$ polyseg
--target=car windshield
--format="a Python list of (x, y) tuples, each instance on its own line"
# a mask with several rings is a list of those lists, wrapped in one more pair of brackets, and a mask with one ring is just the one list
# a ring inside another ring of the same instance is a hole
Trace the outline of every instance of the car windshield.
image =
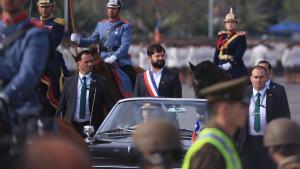
[(206, 102), (202, 100), (192, 99), (138, 99), (132, 100), (127, 100), (119, 102), (116, 105), (111, 111), (102, 124), (98, 130), (96, 134), (103, 133), (119, 131), (132, 131), (141, 124), (145, 123), (152, 119), (163, 119), (167, 120), (173, 124), (179, 129), (183, 131), (193, 131), (199, 114), (202, 121), (205, 121), (206, 115)]

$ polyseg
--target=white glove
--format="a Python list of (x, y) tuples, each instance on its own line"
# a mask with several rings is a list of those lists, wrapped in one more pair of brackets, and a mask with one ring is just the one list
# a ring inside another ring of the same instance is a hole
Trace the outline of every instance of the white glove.
[(219, 67), (226, 71), (228, 70), (232, 67), (230, 63), (228, 62), (226, 63), (225, 63), (221, 65), (219, 65)]
[(110, 57), (105, 58), (104, 62), (111, 64), (117, 60), (117, 57), (115, 55), (111, 55)]
[(75, 42), (75, 43), (79, 44), (80, 39), (79, 34), (73, 33), (71, 35), (71, 42)]

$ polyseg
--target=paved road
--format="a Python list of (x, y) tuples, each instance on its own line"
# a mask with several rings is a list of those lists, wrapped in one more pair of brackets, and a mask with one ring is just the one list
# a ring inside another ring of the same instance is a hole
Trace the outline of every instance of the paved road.
[[(284, 85), (286, 90), (290, 108), (292, 116), (292, 119), (295, 119), (299, 124), (300, 122), (300, 84), (285, 84), (283, 78), (275, 78), (275, 81), (283, 85)], [(186, 85), (183, 85), (183, 97), (194, 98), (194, 93), (193, 88)]]

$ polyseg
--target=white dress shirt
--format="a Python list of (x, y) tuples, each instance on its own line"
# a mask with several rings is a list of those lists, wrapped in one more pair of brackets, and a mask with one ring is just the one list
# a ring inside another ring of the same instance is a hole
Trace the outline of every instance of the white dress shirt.
[(157, 89), (159, 88), (159, 84), (161, 79), (163, 68), (161, 69), (157, 72), (156, 73), (152, 71), (152, 66), (150, 69), (153, 74), (153, 76)]
[(266, 124), (267, 126), (266, 115), (266, 98), (267, 92), (266, 94), (267, 87), (258, 92), (261, 94), (260, 99), (260, 123), (261, 129), (259, 132), (255, 131), (254, 126), (254, 119), (255, 103), (257, 99), (256, 93), (257, 95), (258, 91), (256, 91), (253, 87), (253, 94), (251, 97), (251, 99), (249, 107), (249, 120), (248, 118), (249, 126), (249, 134), (255, 136), (263, 136), (265, 132)]
[[(86, 122), (90, 120), (89, 100), (89, 92), (91, 81), (92, 80), (91, 73), (84, 75), (80, 73), (79, 73), (77, 89), (77, 93), (76, 104), (75, 112), (73, 116), (73, 120), (77, 122)], [(85, 117), (84, 119), (80, 119), (79, 116), (80, 109), (80, 105), (81, 89), (83, 81), (83, 76), (87, 77), (86, 78), (86, 83), (87, 87), (86, 94), (86, 110)]]
[(266, 85), (267, 89), (270, 89), (270, 84), (271, 80), (269, 80), (271, 79), (267, 80)]

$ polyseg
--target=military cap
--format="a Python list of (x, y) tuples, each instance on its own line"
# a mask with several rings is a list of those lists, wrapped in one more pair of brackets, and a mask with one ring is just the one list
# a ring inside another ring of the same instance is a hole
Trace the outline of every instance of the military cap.
[(230, 12), (225, 16), (224, 22), (235, 21), (233, 22), (238, 22), (237, 16), (234, 14), (233, 8), (230, 8)]
[(139, 126), (136, 131), (133, 135), (133, 139), (134, 143), (138, 150), (144, 154), (148, 154), (148, 155), (160, 152), (165, 152), (175, 150), (181, 150), (182, 147), (181, 144), (179, 133), (175, 126), (168, 122), (164, 120), (153, 120)]
[(248, 100), (245, 96), (246, 92), (246, 88), (248, 84), (248, 78), (246, 77), (242, 77), (237, 79), (225, 81), (220, 82), (202, 89), (202, 90), (199, 91), (199, 94), (205, 98), (210, 102), (220, 101), (224, 100), (224, 101), (228, 100), (229, 101), (242, 101), (246, 103), (249, 103), (249, 98)]
[(122, 4), (121, 6), (121, 0), (109, 0), (107, 4), (107, 7), (116, 8), (121, 8)]
[(147, 103), (143, 104), (144, 105), (140, 108), (143, 109), (154, 109), (158, 108), (158, 106), (150, 103)]
[(295, 121), (285, 118), (277, 118), (279, 119), (272, 120), (267, 126), (264, 137), (264, 146), (268, 147), (275, 146), (291, 144), (299, 144), (300, 146), (300, 127)]
[(40, 6), (46, 6), (53, 5), (56, 3), (52, 0), (38, 0), (37, 5)]

